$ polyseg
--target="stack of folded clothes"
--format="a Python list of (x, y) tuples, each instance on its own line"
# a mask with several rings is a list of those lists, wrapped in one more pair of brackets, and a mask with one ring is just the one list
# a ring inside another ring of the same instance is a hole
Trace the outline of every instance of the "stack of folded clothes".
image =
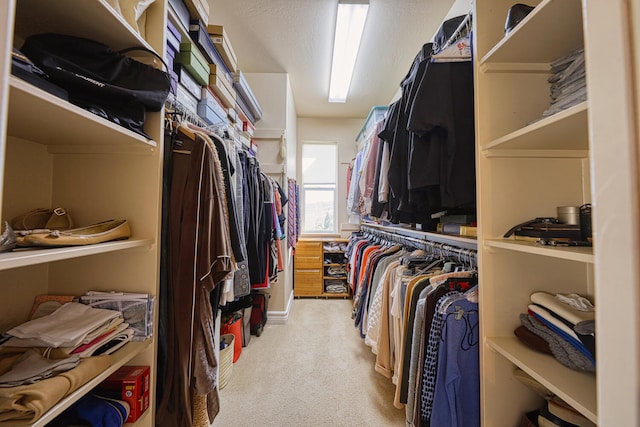
[(579, 49), (551, 63), (551, 70), (553, 74), (548, 80), (551, 85), (551, 107), (543, 112), (543, 117), (550, 116), (558, 112), (587, 100), (586, 78), (584, 49)]
[(81, 358), (103, 354), (110, 354), (130, 340), (133, 335), (133, 330), (129, 328), (129, 324), (125, 322), (121, 312), (113, 310), (93, 308), (86, 305), (74, 302), (70, 302), (63, 305), (50, 314), (26, 322), (11, 329), (7, 333), (11, 338), (3, 343), (2, 347), (13, 347), (54, 348), (65, 354), (77, 356)]
[(542, 397), (544, 401), (541, 407), (527, 413), (522, 416), (519, 426), (522, 427), (596, 427), (596, 425), (543, 385), (522, 370), (518, 368), (514, 372), (514, 377)]
[(104, 350), (105, 345), (127, 328), (120, 312), (94, 308), (74, 302), (64, 304), (50, 314), (30, 320), (7, 331), (9, 338), (0, 345), (0, 426), (9, 425), (29, 425), (38, 419), (61, 400), (112, 365), (113, 359), (109, 350)]
[(514, 331), (516, 336), (525, 344), (533, 349), (553, 355), (562, 364), (572, 369), (582, 371), (595, 372), (595, 309), (589, 300), (577, 294), (558, 294), (554, 295), (544, 292), (537, 292), (530, 296), (531, 304), (528, 305), (528, 312), (520, 315), (522, 325)]
[(329, 280), (325, 281), (325, 292), (328, 293), (347, 293), (347, 286), (345, 282), (340, 280)]

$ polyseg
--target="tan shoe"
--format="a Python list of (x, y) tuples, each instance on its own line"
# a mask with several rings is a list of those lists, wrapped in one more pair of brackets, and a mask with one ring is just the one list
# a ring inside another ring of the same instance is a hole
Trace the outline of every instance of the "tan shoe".
[(44, 233), (38, 233), (30, 234), (24, 237), (24, 245), (29, 246), (52, 247), (86, 245), (99, 243), (116, 240), (128, 239), (131, 235), (130, 227), (127, 220), (109, 220), (84, 227), (67, 230), (54, 230)]
[(60, 230), (72, 228), (74, 224), (71, 216), (65, 208), (60, 207), (53, 209), (39, 208), (22, 214), (10, 220), (13, 229), (17, 231), (24, 230)]

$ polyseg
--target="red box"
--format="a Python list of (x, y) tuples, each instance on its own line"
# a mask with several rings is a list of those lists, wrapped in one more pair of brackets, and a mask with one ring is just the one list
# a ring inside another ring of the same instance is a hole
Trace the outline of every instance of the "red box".
[(126, 421), (128, 423), (135, 422), (149, 406), (150, 372), (149, 366), (122, 366), (105, 380), (100, 384), (99, 388), (109, 393), (112, 397), (120, 399), (129, 403), (130, 407), (130, 413)]

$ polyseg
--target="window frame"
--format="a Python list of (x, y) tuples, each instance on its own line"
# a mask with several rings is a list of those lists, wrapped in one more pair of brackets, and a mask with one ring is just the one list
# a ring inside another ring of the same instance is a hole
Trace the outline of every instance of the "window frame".
[[(301, 166), (300, 170), (301, 180), (301, 214), (303, 219), (301, 226), (301, 235), (320, 235), (325, 236), (338, 234), (338, 213), (338, 178), (339, 174), (338, 167), (338, 145), (337, 141), (304, 141), (302, 144)], [(304, 164), (304, 159), (305, 147), (313, 145), (334, 146), (334, 164), (336, 165), (334, 169), (334, 182), (317, 182), (309, 183), (305, 182)], [(305, 229), (306, 222), (304, 218), (307, 218), (306, 211), (307, 207), (306, 202), (306, 195), (307, 191), (331, 191), (333, 194), (333, 228), (328, 230), (311, 230)]]

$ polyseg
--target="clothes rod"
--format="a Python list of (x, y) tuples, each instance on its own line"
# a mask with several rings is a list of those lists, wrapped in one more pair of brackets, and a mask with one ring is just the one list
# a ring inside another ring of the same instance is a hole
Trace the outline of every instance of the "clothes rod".
[(477, 251), (472, 248), (465, 248), (447, 243), (440, 243), (429, 240), (410, 237), (366, 225), (361, 225), (361, 231), (380, 238), (389, 242), (399, 243), (412, 247), (425, 250), (427, 253), (451, 257), (456, 259), (464, 264), (467, 264), (477, 269)]
[(477, 241), (471, 238), (423, 231), (409, 229), (398, 227), (385, 226), (376, 224), (371, 224), (361, 223), (361, 229), (368, 227), (373, 230), (384, 231), (388, 233), (410, 237), (412, 237), (421, 241), (427, 241), (449, 245), (459, 248), (477, 251)]

